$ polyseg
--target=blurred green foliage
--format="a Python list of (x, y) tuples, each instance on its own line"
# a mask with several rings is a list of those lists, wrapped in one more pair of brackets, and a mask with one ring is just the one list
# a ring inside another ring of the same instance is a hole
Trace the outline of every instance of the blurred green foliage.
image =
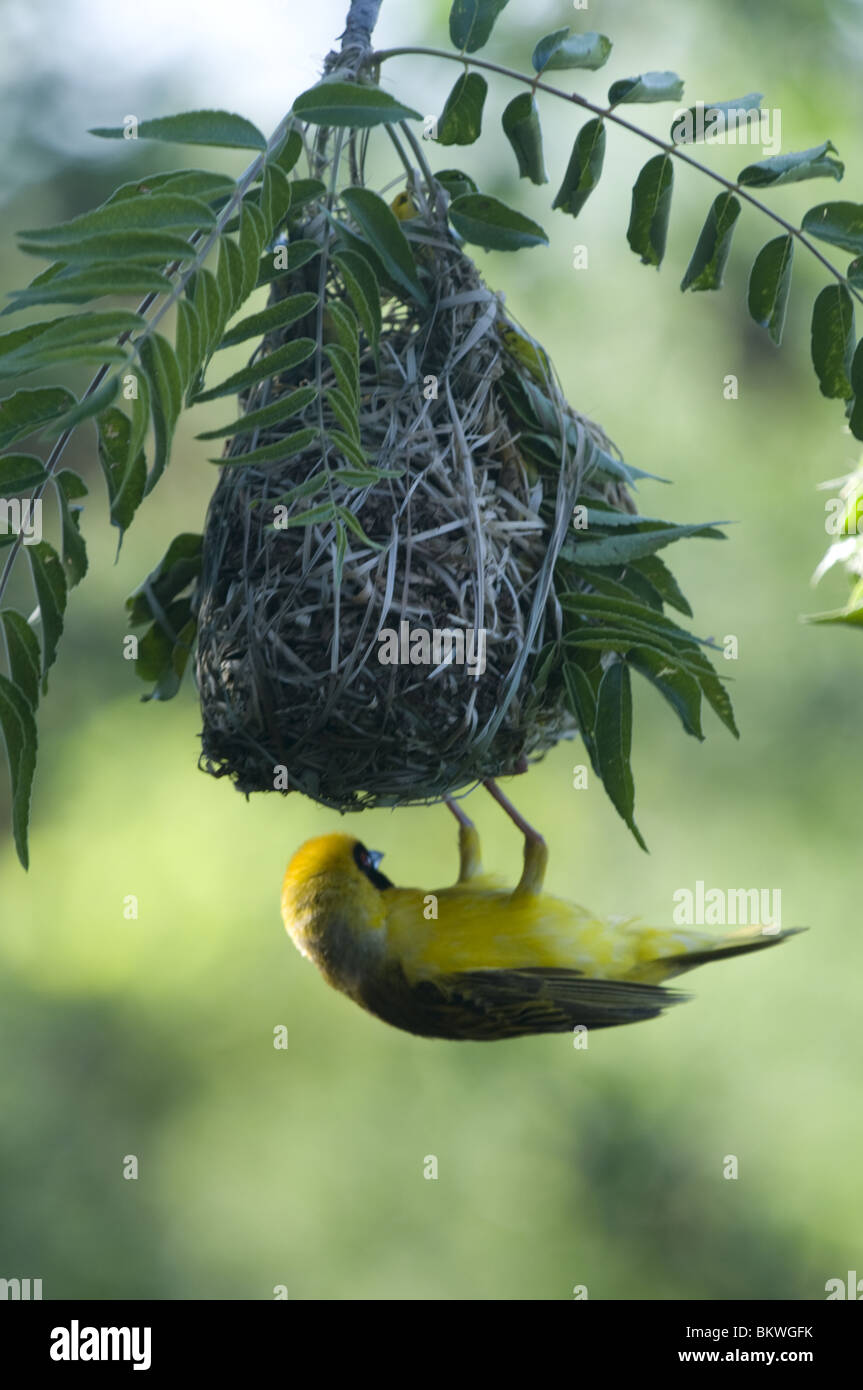
[[(638, 817), (653, 853), (642, 855), (598, 787), (571, 789), (579, 745), (563, 746), (508, 790), (550, 841), (549, 889), (603, 911), (668, 922), (678, 887), (781, 887), (783, 923), (813, 928), (778, 951), (693, 974), (695, 1000), (658, 1021), (598, 1034), (582, 1052), (565, 1036), (490, 1045), (427, 1042), (390, 1030), (330, 991), (287, 942), (277, 908), (283, 865), (304, 837), (345, 827), (387, 853), (384, 869), (397, 881), (435, 888), (455, 876), (454, 824), (442, 807), (338, 819), (296, 797), (244, 799), (196, 771), (198, 716), (190, 689), (168, 706), (139, 704), (140, 686), (122, 655), (124, 600), (179, 530), (199, 530), (214, 474), (194, 436), (206, 414), (186, 421), (171, 470), (126, 541), (117, 563), (87, 434), (69, 459), (94, 481), (84, 518), (92, 572), (71, 600), (65, 644), (45, 703), (28, 878), (5, 843), (0, 862), (0, 1192), (0, 1275), (43, 1278), (45, 1297), (270, 1298), (279, 1283), (295, 1298), (566, 1299), (582, 1283), (592, 1298), (823, 1298), (825, 1281), (861, 1265), (863, 1221), (859, 1200), (862, 940), (856, 923), (859, 719), (863, 650), (855, 632), (800, 627), (798, 614), (814, 606), (807, 580), (826, 547), (821, 479), (849, 471), (857, 451), (811, 377), (806, 325), (822, 276), (798, 255), (785, 346), (778, 353), (745, 317), (744, 290), (751, 257), (774, 230), (752, 213), (742, 217), (723, 294), (682, 297), (676, 288), (715, 190), (693, 175), (677, 180), (667, 261), (658, 280), (625, 247), (630, 185), (649, 151), (619, 134), (609, 144), (604, 181), (576, 223), (548, 210), (549, 191), (514, 185), (513, 157), (502, 135), (483, 142), (484, 184), (547, 226), (551, 248), (482, 261), (490, 282), (550, 351), (574, 404), (600, 420), (634, 465), (674, 479), (673, 490), (645, 483), (641, 506), (673, 517), (737, 518), (724, 545), (681, 545), (674, 562), (702, 635), (739, 638), (733, 691), (742, 737), (738, 746), (711, 720), (706, 744), (684, 739), (657, 695), (642, 692), (634, 737)], [(848, 165), (847, 198), (859, 187), (861, 95), (848, 56), (861, 48), (860, 6), (799, 4), (768, 25), (763, 11), (743, 3), (712, 10), (667, 0), (660, 30), (632, 0), (595, 22), (616, 40), (609, 74), (677, 66), (690, 101), (761, 89), (783, 115), (783, 148), (804, 148), (831, 137)], [(93, 198), (64, 171), (17, 203), (4, 233), (2, 281), (19, 284), (30, 268), (11, 249), (11, 228), (70, 216)], [(566, 5), (510, 6), (497, 29), (500, 58), (525, 66), (536, 34), (573, 19)], [(513, 874), (516, 834), (480, 791), (471, 798), (490, 867)], [(429, 112), (439, 109), (451, 75), (407, 61), (387, 68), (387, 81)], [(438, 4), (418, 34), (415, 7), (387, 0), (388, 36), (440, 42), (447, 7)], [(575, 134), (570, 112), (543, 107), (552, 190)], [(813, 200), (793, 187), (774, 193), (774, 206), (794, 217)], [(89, 174), (102, 197), (123, 177), (114, 159)], [(230, 53), (210, 103), (229, 105)], [(843, 602), (848, 584), (832, 575), (818, 598)], [(573, 243), (588, 245), (589, 271), (570, 269)], [(278, 62), (262, 54), (261, 83), (279, 82)], [(739, 152), (714, 150), (716, 168), (738, 167)], [(488, 128), (512, 93), (501, 87), (487, 113)], [(739, 376), (739, 400), (722, 399), (726, 374)], [(138, 1156), (138, 1181), (123, 1180), (125, 1155)], [(586, 94), (603, 91), (606, 74), (584, 75)], [(722, 1178), (726, 1155), (739, 1158), (738, 1180)], [(288, 1051), (272, 1047), (277, 1025), (289, 1028)], [(423, 1179), (424, 1157), (434, 1154), (440, 1177)], [(123, 917), (128, 894), (138, 897), (138, 920)], [(333, 37), (342, 29), (342, 4), (332, 4)], [(160, 109), (182, 109), (180, 89)]]

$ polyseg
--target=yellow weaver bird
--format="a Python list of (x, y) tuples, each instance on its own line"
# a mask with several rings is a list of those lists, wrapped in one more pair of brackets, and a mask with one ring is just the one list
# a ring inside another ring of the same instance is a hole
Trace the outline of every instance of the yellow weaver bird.
[(301, 953), (315, 963), (326, 981), (385, 1022), (420, 1036), (466, 1040), (494, 1040), (547, 1032), (564, 1032), (582, 1024), (593, 1029), (644, 1020), (689, 997), (663, 987), (663, 982), (704, 962), (761, 949), (789, 937), (792, 930), (765, 936), (761, 927), (744, 928), (717, 939), (689, 930), (656, 929), (632, 920), (614, 923), (596, 918), (587, 910), (542, 892), (548, 854), (543, 838), (524, 821), (493, 781), (484, 784), (524, 835), (524, 869), (514, 891), (481, 871), (479, 837), (473, 824), (453, 800), (446, 803), (459, 821), (459, 875), (455, 885), (433, 891), (397, 887), (378, 870), (382, 855), (348, 834), (335, 833), (310, 840), (296, 852), (285, 873), (281, 902), (284, 924)]

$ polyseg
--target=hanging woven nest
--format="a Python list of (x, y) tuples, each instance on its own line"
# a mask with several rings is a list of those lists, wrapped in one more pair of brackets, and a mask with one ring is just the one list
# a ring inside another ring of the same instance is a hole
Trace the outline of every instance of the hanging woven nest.
[[(270, 304), (289, 298), (309, 313), (262, 340), (257, 356), (308, 340), (319, 345), (310, 358), (258, 384), (242, 397), (244, 412), (262, 412), (259, 428), (231, 440), (206, 523), (198, 607), (197, 672), (203, 718), (202, 766), (247, 792), (290, 786), (339, 811), (434, 800), (480, 778), (514, 772), (578, 728), (552, 658), (563, 629), (553, 581), (577, 500), (634, 512), (607, 437), (565, 401), (542, 349), (517, 328), (446, 225), (447, 188), (426, 173), (410, 181), (411, 215), (404, 223), (427, 303), (384, 285), (380, 334), (352, 336), (356, 229), (346, 218), (341, 242), (322, 199), (289, 223), (285, 249), (304, 264), (274, 282)], [(344, 398), (356, 392), (358, 431), (345, 424)], [(271, 424), (289, 398), (303, 408)]]

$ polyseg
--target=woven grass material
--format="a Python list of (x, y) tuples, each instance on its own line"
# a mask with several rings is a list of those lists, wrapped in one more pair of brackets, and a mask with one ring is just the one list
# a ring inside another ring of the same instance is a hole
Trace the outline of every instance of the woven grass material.
[[(241, 791), (273, 790), (277, 768), (286, 767), (290, 786), (339, 811), (431, 801), (484, 777), (514, 772), (576, 729), (558, 693), (549, 703), (535, 692), (531, 676), (541, 651), (560, 636), (560, 612), (552, 591), (553, 569), (578, 497), (595, 495), (632, 510), (624, 489), (589, 488), (591, 441), (612, 448), (601, 430), (569, 407), (554, 381), (544, 384), (557, 409), (579, 425), (579, 449), (561, 445), (560, 469), (553, 483), (525, 465), (518, 448), (519, 425), (500, 386), (501, 374), (514, 366), (502, 334), (512, 326), (499, 299), (484, 285), (474, 265), (423, 201), (420, 216), (405, 226), (422, 262), (433, 258), (435, 302), (430, 313), (394, 297), (384, 308), (379, 372), (364, 338), (360, 359), (360, 423), (363, 448), (374, 467), (401, 470), (401, 476), (361, 488), (336, 481), (330, 493), (291, 503), (291, 516), (327, 500), (348, 508), (377, 549), (349, 529), (340, 574), (334, 521), (273, 529), (273, 503), (322, 467), (320, 442), (278, 464), (224, 467), (206, 524), (198, 613), (197, 674), (203, 718), (201, 765), (215, 776), (229, 775)], [(400, 632), (402, 622), (410, 629), (485, 631), (485, 670), (473, 675), (465, 664), (382, 664), (381, 630)], [(318, 402), (284, 425), (231, 441), (229, 458), (321, 422)], [(312, 362), (284, 378), (270, 379), (243, 400), (248, 412), (315, 377)], [(279, 294), (318, 288), (321, 260), (317, 258), (280, 285)], [(325, 245), (328, 225), (320, 214), (291, 232)], [(331, 261), (326, 276), (327, 303), (347, 292)], [(315, 335), (314, 316), (290, 328), (290, 336)], [(327, 461), (333, 472), (347, 464), (333, 448)], [(336, 384), (324, 357), (321, 387)], [(271, 351), (286, 339), (270, 336), (260, 350)]]

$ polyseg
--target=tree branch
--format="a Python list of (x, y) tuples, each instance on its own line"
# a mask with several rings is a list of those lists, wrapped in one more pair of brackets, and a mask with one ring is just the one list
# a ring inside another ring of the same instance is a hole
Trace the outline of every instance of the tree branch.
[(371, 35), (377, 22), (382, 0), (351, 0), (345, 31), (341, 37), (342, 49), (355, 48), (369, 50), (371, 46)]

